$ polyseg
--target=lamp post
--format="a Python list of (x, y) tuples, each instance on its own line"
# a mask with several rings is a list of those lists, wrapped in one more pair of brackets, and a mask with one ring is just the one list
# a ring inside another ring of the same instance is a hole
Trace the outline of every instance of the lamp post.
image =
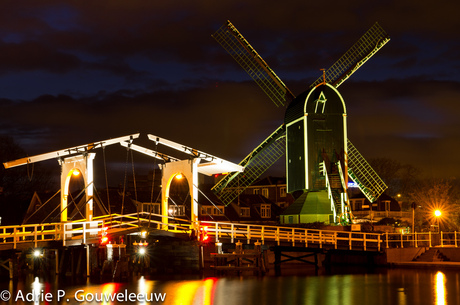
[(439, 222), (439, 218), (442, 214), (440, 210), (438, 209), (433, 213), (435, 213), (436, 221), (438, 229), (438, 234), (440, 231)]

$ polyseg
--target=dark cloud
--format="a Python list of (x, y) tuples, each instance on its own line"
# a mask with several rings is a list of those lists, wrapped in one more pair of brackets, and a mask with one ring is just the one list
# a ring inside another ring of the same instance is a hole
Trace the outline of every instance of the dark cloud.
[(155, 134), (236, 162), (240, 160), (283, 122), (284, 109), (276, 107), (210, 36), (227, 20), (231, 20), (293, 92), (300, 95), (320, 74), (319, 69), (330, 67), (376, 20), (390, 34), (391, 41), (339, 88), (347, 103), (350, 138), (367, 158), (388, 157), (419, 166), (436, 175), (454, 175), (460, 166), (453, 153), (459, 146), (459, 60), (460, 43), (457, 38), (460, 21), (457, 17), (460, 4), (454, 1), (429, 2), (423, 1), (366, 1), (362, 0), (321, 2), (277, 1), (143, 1), (81, 1), (67, 2), (48, 0), (23, 4), (17, 1), (4, 1), (0, 15), (0, 133), (12, 135), (30, 155), (137, 132)]

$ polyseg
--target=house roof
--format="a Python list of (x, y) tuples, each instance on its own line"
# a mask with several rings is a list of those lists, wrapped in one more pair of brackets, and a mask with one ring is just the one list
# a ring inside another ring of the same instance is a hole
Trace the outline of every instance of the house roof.
[(286, 184), (286, 177), (278, 177), (268, 176), (266, 177), (261, 179), (253, 183), (252, 186), (269, 186), (282, 184)]

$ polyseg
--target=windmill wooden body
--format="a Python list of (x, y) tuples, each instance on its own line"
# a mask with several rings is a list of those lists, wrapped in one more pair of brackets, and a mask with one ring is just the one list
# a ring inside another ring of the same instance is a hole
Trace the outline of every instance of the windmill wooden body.
[(231, 173), (212, 188), (226, 205), (232, 202), (244, 189), (255, 181), (271, 166), (286, 153), (287, 190), (291, 193), (295, 192), (301, 194), (283, 214), (281, 218), (281, 223), (305, 223), (317, 221), (332, 223), (351, 221), (351, 211), (348, 203), (347, 186), (348, 176), (352, 179), (371, 202), (375, 201), (387, 187), (347, 138), (347, 115), (345, 103), (337, 88), (373, 55), (389, 41), (389, 37), (383, 29), (376, 23), (332, 66), (323, 73), (307, 90), (296, 97), (241, 34), (229, 20), (213, 36), (248, 73), (277, 106), (289, 104), (286, 110), (284, 123), (256, 148), (239, 164), (245, 167), (244, 173)]

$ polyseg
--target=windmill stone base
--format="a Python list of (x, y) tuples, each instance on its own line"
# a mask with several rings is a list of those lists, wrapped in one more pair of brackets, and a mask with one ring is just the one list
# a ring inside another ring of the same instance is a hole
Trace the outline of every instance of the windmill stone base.
[(283, 224), (295, 224), (304, 223), (323, 222), (326, 224), (334, 223), (333, 218), (333, 213), (331, 210), (331, 201), (328, 197), (328, 193), (326, 189), (319, 191), (306, 191), (289, 206), (280, 216), (280, 222)]

